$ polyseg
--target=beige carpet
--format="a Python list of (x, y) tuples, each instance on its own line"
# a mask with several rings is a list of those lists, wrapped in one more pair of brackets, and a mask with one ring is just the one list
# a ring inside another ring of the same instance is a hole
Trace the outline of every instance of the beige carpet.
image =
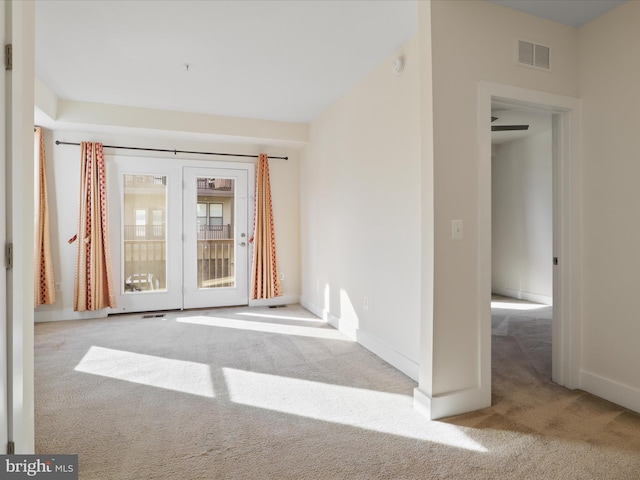
[(38, 453), (78, 453), (81, 479), (587, 479), (640, 479), (640, 416), (586, 394), (564, 389), (549, 382), (543, 362), (531, 360), (536, 351), (543, 352), (545, 340), (537, 340), (515, 316), (494, 320), (494, 405), (484, 410), (432, 423), (411, 408), (414, 382), (296, 305), (283, 308), (227, 309), (169, 314), (165, 317), (143, 319), (134, 315), (98, 320), (36, 324), (36, 447)]

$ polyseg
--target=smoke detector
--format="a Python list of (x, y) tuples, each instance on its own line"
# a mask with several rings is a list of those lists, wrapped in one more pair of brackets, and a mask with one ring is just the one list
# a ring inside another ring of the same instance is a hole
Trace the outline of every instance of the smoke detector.
[(404, 67), (404, 58), (402, 57), (397, 57), (392, 63), (392, 73), (397, 76), (401, 75), (403, 73)]

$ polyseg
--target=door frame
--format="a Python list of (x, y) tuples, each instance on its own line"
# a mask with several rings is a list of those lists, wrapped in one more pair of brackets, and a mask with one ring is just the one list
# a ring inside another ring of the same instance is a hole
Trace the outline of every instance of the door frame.
[[(0, 345), (3, 352), (0, 356), (0, 454), (6, 453), (4, 449), (9, 437), (9, 420), (8, 403), (10, 388), (9, 380), (11, 376), (8, 370), (8, 354), (10, 350), (8, 340), (7, 305), (7, 272), (3, 269), (6, 265), (5, 252), (7, 241), (6, 220), (7, 222), (6, 197), (5, 192), (9, 192), (10, 182), (7, 173), (6, 148), (1, 148), (0, 153), (0, 171), (3, 175), (3, 192), (0, 196), (0, 244), (2, 248), (2, 261), (3, 271), (0, 277), (0, 324)], [(8, 93), (6, 82), (6, 75), (2, 75), (0, 79), (0, 126), (0, 142), (5, 146), (8, 134), (6, 122), (7, 114), (7, 101)], [(0, 5), (0, 35), (6, 44), (5, 25), (7, 5)]]
[(2, 394), (6, 393), (6, 415), (0, 423), (7, 423), (0, 437), (0, 453), (4, 453), (8, 441), (14, 442), (15, 454), (31, 454), (35, 451), (34, 360), (34, 226), (33, 218), (34, 200), (34, 159), (33, 138), (34, 104), (35, 2), (23, 2), (12, 0), (0, 4), (2, 24), (0, 30), (5, 42), (13, 45), (14, 68), (5, 75), (3, 83), (3, 100), (5, 153), (4, 166), (5, 170), (6, 196), (4, 200), (5, 230), (2, 248), (4, 257), (5, 242), (13, 243), (13, 268), (5, 271), (4, 295), (5, 321), (3, 330), (6, 340), (6, 354)]
[[(153, 174), (153, 172), (145, 168), (138, 168), (135, 162), (155, 162), (166, 171), (175, 170), (173, 174), (179, 174), (179, 188), (182, 193), (184, 189), (184, 168), (194, 168), (228, 170), (245, 170), (247, 174), (247, 224), (248, 228), (247, 237), (251, 237), (252, 221), (254, 217), (255, 173), (256, 167), (255, 163), (248, 161), (226, 162), (211, 160), (200, 160), (188, 159), (180, 157), (171, 159), (159, 157), (139, 156), (132, 156), (113, 154), (105, 156), (108, 178), (112, 185), (118, 185), (118, 210), (110, 208), (111, 240), (114, 241), (114, 237), (118, 238), (118, 246), (112, 246), (113, 259), (117, 259), (117, 272), (114, 268), (114, 283), (117, 290), (117, 299), (122, 298), (122, 292), (123, 284), (121, 276), (123, 276), (121, 249), (122, 233), (120, 221), (122, 217), (121, 195), (118, 169), (116, 163), (120, 161), (126, 161), (133, 166), (133, 170)], [(249, 286), (252, 251), (251, 243), (246, 250), (247, 254), (246, 279), (247, 296), (250, 290)], [(179, 213), (179, 221), (172, 222), (180, 227), (181, 232), (183, 223), (183, 192), (180, 196), (181, 200), (178, 207)], [(118, 313), (139, 312), (143, 310), (135, 309), (123, 309), (119, 306), (111, 310), (112, 313)], [(183, 292), (181, 288), (180, 295), (180, 302), (175, 308), (184, 309)], [(184, 262), (184, 250), (181, 240), (180, 245), (180, 263)], [(182, 285), (184, 284), (183, 272), (176, 272)], [(147, 311), (167, 309), (161, 306)], [(167, 248), (171, 248), (169, 242)]]
[(581, 289), (580, 265), (581, 253), (580, 231), (581, 225), (580, 182), (580, 100), (576, 98), (488, 82), (479, 82), (477, 103), (478, 173), (478, 309), (481, 328), (480, 348), (481, 354), (481, 383), (490, 393), (491, 387), (491, 144), (490, 122), (492, 101), (554, 113), (553, 128), (553, 255), (560, 260), (553, 270), (552, 381), (569, 388), (577, 388), (579, 384), (581, 331), (580, 325)]
[[(143, 157), (133, 157), (118, 155), (114, 155), (107, 158), (107, 172), (111, 189), (111, 199), (117, 201), (118, 208), (112, 208), (113, 202), (109, 206), (112, 261), (114, 266), (114, 285), (117, 307), (110, 310), (122, 313), (157, 310), (165, 310), (182, 309), (182, 288), (181, 283), (182, 273), (175, 270), (181, 265), (182, 253), (182, 237), (177, 231), (177, 227), (182, 228), (182, 205), (181, 201), (182, 179), (182, 166), (174, 160)], [(120, 168), (124, 168), (125, 172), (137, 175), (160, 175), (167, 176), (167, 217), (171, 217), (171, 226), (166, 228), (167, 236), (167, 252), (172, 248), (180, 247), (180, 255), (167, 256), (167, 289), (158, 293), (154, 292), (146, 292), (140, 293), (139, 302), (143, 297), (148, 302), (153, 302), (155, 308), (143, 310), (132, 308), (133, 297), (124, 293), (124, 262), (122, 249), (124, 237), (122, 222), (124, 218), (124, 203), (123, 176)], [(169, 285), (170, 278), (175, 280)]]
[[(249, 238), (251, 237), (250, 222), (253, 204), (249, 199), (251, 192), (249, 179), (251, 172), (246, 168), (224, 168), (208, 166), (195, 167), (187, 166), (182, 167), (183, 188), (182, 193), (182, 233), (183, 237), (182, 248), (182, 283), (183, 287), (182, 304), (184, 309), (226, 306), (249, 305), (249, 287), (250, 247)], [(199, 177), (210, 177), (233, 178), (235, 183), (234, 194), (234, 230), (233, 239), (234, 243), (235, 275), (234, 286), (209, 289), (198, 288), (196, 278), (192, 274), (196, 273), (197, 268), (193, 262), (197, 263), (197, 239), (195, 217), (195, 203), (189, 205), (187, 202), (197, 201), (197, 187), (191, 182)], [(217, 296), (215, 305), (207, 304), (206, 299), (210, 296)], [(246, 257), (243, 263), (238, 260), (238, 252), (243, 252)], [(195, 240), (195, 250), (192, 250), (193, 244)], [(243, 185), (246, 181), (246, 192)]]

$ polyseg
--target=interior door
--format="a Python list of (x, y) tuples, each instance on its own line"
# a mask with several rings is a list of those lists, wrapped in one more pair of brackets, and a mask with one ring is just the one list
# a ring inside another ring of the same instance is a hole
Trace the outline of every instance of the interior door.
[(184, 255), (183, 262), (184, 308), (195, 308), (215, 306), (248, 305), (248, 169), (185, 167), (183, 173), (184, 178), (183, 197), (183, 221)]
[(170, 160), (118, 157), (108, 163), (111, 192), (117, 197), (110, 202), (112, 253), (114, 264), (114, 281), (116, 289), (117, 311), (129, 312), (182, 309), (182, 173), (180, 164)]

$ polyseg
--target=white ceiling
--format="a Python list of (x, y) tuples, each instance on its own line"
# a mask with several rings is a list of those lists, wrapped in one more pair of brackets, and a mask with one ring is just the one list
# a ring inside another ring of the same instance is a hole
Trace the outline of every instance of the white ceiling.
[[(370, 71), (417, 32), (417, 0), (234, 0), (127, 0), (36, 0), (36, 75), (62, 99), (221, 115), (308, 123), (345, 93)], [(492, 0), (499, 3), (571, 24), (580, 24), (619, 4), (620, 0)]]
[(568, 25), (576, 27), (580, 27), (610, 10), (626, 2), (628, 0), (488, 0), (493, 3)]
[(109, 0), (76, 1), (38, 0), (36, 4), (36, 75), (61, 98), (75, 100), (222, 115), (299, 122), (312, 120), (417, 32), (417, 1), (354, 0), (345, 1), (299, 0), (242, 1), (138, 0), (121, 1)]

